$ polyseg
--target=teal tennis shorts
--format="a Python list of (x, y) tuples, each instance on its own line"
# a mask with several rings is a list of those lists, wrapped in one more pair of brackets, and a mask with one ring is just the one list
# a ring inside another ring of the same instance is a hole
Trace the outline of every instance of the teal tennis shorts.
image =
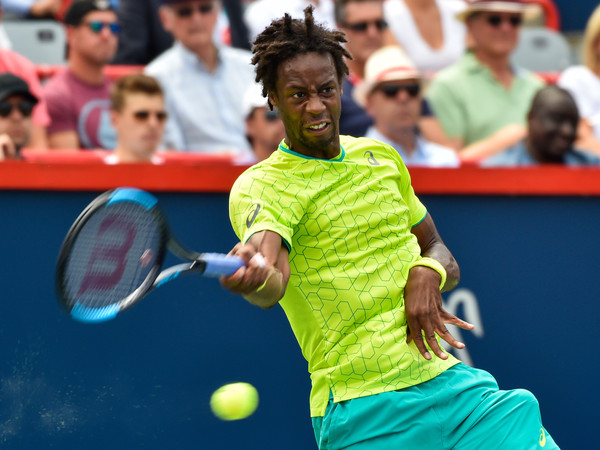
[(486, 372), (460, 363), (430, 381), (405, 389), (335, 403), (330, 399), (324, 417), (313, 418), (313, 427), (320, 450), (379, 450), (412, 449), (421, 450), (468, 449), (481, 450), (508, 449), (512, 450), (555, 449), (559, 448), (542, 425), (538, 401), (529, 391), (519, 389), (501, 392), (493, 376)]

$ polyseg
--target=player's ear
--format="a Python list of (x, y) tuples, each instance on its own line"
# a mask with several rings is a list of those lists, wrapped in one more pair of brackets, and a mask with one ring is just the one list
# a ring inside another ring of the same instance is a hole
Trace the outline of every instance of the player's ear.
[(268, 94), (268, 103), (274, 107), (278, 107), (277, 102), (276, 96), (274, 92), (270, 91)]

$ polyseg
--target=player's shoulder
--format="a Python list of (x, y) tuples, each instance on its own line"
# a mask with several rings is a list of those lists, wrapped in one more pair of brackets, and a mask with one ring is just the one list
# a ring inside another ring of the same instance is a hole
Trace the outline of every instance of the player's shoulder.
[(376, 161), (371, 158), (378, 156), (386, 160), (391, 160), (395, 163), (402, 161), (397, 151), (389, 145), (381, 141), (367, 137), (358, 137), (343, 135), (339, 137), (341, 145), (345, 152), (347, 158), (351, 160), (364, 160), (372, 166)]

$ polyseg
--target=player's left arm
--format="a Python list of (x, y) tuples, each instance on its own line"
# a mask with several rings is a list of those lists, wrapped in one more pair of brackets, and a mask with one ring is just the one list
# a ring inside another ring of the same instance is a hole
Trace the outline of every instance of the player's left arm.
[(431, 359), (431, 355), (427, 349), (425, 341), (437, 356), (443, 359), (449, 358), (438, 344), (436, 335), (438, 335), (455, 348), (464, 348), (464, 344), (456, 340), (447, 329), (445, 324), (452, 324), (464, 329), (473, 329), (472, 325), (445, 311), (442, 306), (441, 292), (453, 289), (458, 283), (460, 276), (459, 266), (451, 253), (442, 240), (430, 215), (428, 213), (424, 220), (410, 230), (417, 238), (421, 251), (421, 257), (430, 258), (440, 263), (446, 272), (445, 283), (441, 286), (443, 278), (438, 271), (425, 265), (415, 265), (410, 269), (404, 293), (405, 309), (408, 327), (408, 342), (414, 340), (415, 344), (423, 356), (427, 359)]

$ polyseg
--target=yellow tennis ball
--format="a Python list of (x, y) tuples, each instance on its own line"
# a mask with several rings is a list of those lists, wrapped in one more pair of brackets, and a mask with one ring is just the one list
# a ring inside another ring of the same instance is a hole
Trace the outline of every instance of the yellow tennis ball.
[(243, 419), (251, 415), (256, 409), (258, 405), (259, 399), (258, 393), (255, 387), (248, 383), (243, 382), (239, 382), (225, 385), (216, 390), (211, 396), (210, 405), (213, 412), (220, 419), (229, 421)]

